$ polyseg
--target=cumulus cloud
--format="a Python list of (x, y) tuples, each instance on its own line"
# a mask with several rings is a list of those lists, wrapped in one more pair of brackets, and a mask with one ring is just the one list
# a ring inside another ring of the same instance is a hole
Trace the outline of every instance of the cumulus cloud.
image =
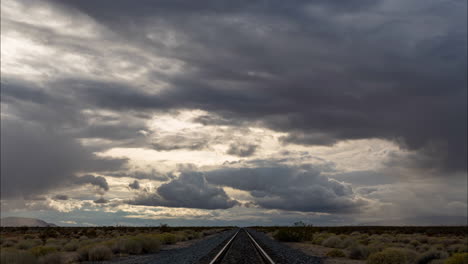
[(94, 200), (94, 203), (99, 204), (105, 204), (109, 202), (109, 201), (102, 197), (96, 200)]
[(138, 190), (140, 189), (140, 185), (138, 181), (137, 180), (133, 180), (135, 181), (131, 183), (130, 182), (129, 187), (134, 190)]
[(100, 176), (88, 175), (83, 175), (85, 176), (81, 176), (73, 178), (73, 183), (82, 185), (83, 184), (90, 184), (99, 188), (100, 190), (105, 191), (109, 191), (109, 186), (106, 179), (104, 177)]
[(190, 135), (185, 135), (178, 134), (174, 135), (169, 135), (161, 137), (157, 137), (152, 140), (151, 144), (154, 149), (161, 151), (181, 149), (186, 149), (195, 150), (202, 149), (208, 145), (208, 140), (204, 134), (192, 135), (195, 137), (190, 137)]
[(209, 209), (225, 209), (230, 208), (238, 204), (238, 202), (229, 198), (223, 189), (210, 184), (206, 180), (203, 174), (195, 172), (183, 172), (178, 178), (171, 181), (158, 187), (155, 193), (143, 194), (128, 202), (134, 205), (156, 206), (179, 207)]
[(357, 212), (361, 206), (365, 205), (365, 201), (361, 199), (355, 194), (350, 186), (327, 177), (320, 174), (319, 170), (309, 170), (307, 171), (290, 167), (263, 167), (261, 168), (234, 168), (221, 169), (207, 172), (207, 180), (211, 183), (230, 187), (242, 190), (249, 191), (254, 198), (255, 203), (264, 208), (311, 212), (342, 213)]
[(55, 200), (67, 200), (70, 198), (66, 195), (60, 194), (56, 195), (54, 197)]
[(253, 144), (238, 144), (234, 143), (230, 145), (228, 151), (227, 149), (227, 154), (233, 155), (241, 157), (247, 157), (253, 155), (256, 150), (258, 146)]

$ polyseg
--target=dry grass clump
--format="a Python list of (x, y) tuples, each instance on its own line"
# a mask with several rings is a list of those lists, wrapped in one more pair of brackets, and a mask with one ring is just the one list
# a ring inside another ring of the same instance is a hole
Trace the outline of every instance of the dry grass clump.
[(80, 244), (78, 240), (74, 239), (72, 240), (71, 240), (64, 245), (63, 248), (64, 251), (71, 252), (75, 251), (79, 248)]
[(335, 258), (339, 258), (346, 257), (346, 254), (341, 250), (337, 249), (333, 249), (329, 251), (328, 251), (326, 255), (326, 256)]
[(177, 235), (170, 233), (163, 233), (158, 236), (161, 241), (165, 244), (175, 244), (177, 242), (182, 240), (182, 236), (180, 235), (181, 234)]
[(16, 249), (17, 248), (21, 250), (27, 250), (37, 246), (41, 245), (42, 242), (40, 240), (36, 239), (34, 240), (23, 240), (19, 241), (16, 245)]
[(349, 258), (354, 259), (361, 260), (365, 260), (369, 256), (370, 252), (368, 248), (366, 246), (357, 244), (352, 246), (348, 249), (348, 254)]
[(403, 249), (391, 248), (387, 248), (380, 252), (375, 253), (369, 256), (366, 263), (369, 264), (410, 264), (414, 263), (414, 260), (416, 256), (416, 253)]
[(339, 247), (342, 241), (339, 236), (331, 236), (323, 240), (321, 244), (326, 247), (337, 248)]
[(444, 264), (468, 264), (468, 253), (459, 253), (455, 254), (446, 260)]
[(110, 248), (107, 247), (103, 245), (97, 245), (88, 249), (88, 260), (93, 261), (100, 261), (109, 260), (112, 258), (113, 254)]
[(36, 246), (38, 247), (31, 248), (29, 251), (31, 254), (37, 257), (45, 256), (46, 255), (57, 252), (57, 248), (53, 247), (43, 246)]
[(443, 251), (431, 250), (420, 255), (417, 260), (416, 263), (419, 264), (428, 264), (433, 260), (444, 259), (448, 257), (448, 255), (447, 253)]

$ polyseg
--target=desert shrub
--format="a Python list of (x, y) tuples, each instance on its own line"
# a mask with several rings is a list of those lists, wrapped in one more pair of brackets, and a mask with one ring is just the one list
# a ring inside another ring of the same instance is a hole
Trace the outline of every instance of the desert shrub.
[(294, 229), (286, 228), (281, 228), (283, 229), (279, 229), (273, 236), (275, 239), (280, 241), (287, 242), (298, 242), (302, 241), (302, 237), (300, 232), (296, 232)]
[(161, 242), (159, 238), (155, 236), (142, 236), (138, 238), (141, 242), (142, 244), (142, 249), (143, 253), (155, 253), (159, 251), (161, 246)]
[(457, 253), (461, 253), (468, 252), (468, 245), (464, 244), (453, 244), (455, 245), (450, 245), (447, 249), (450, 254)]
[(369, 254), (369, 250), (366, 246), (360, 245), (355, 245), (349, 248), (349, 257), (352, 259), (365, 259), (367, 258)]
[(373, 253), (368, 257), (367, 262), (369, 264), (413, 264), (416, 257), (416, 253), (414, 251), (410, 250), (395, 248), (387, 248), (380, 252)]
[(354, 239), (350, 237), (347, 237), (345, 238), (339, 243), (338, 247), (344, 249), (349, 247), (357, 243), (356, 242)]
[(441, 243), (446, 247), (447, 247), (451, 245), (459, 243), (459, 240), (452, 238), (449, 238), (441, 240)]
[(161, 240), (164, 244), (175, 244), (177, 241), (177, 236), (173, 234), (169, 233), (164, 233), (159, 236)]
[(79, 241), (75, 240), (72, 240), (70, 241), (63, 246), (63, 250), (70, 252), (72, 251), (76, 251), (78, 249), (79, 245)]
[(431, 250), (420, 255), (417, 260), (416, 263), (419, 264), (428, 264), (430, 261), (438, 259), (443, 259), (448, 257), (448, 255), (446, 252), (442, 251)]
[(48, 254), (49, 254), (57, 252), (57, 249), (54, 247), (42, 246), (38, 246), (33, 248), (32, 248), (29, 250), (31, 254), (32, 254), (37, 257), (44, 256)]
[(83, 235), (84, 236), (80, 236), (79, 239), (80, 241), (84, 240), (88, 240), (88, 237)]
[(50, 247), (54, 247), (58, 249), (60, 249), (63, 245), (64, 242), (66, 242), (61, 240), (55, 239), (48, 239), (45, 245), (46, 246)]
[(341, 241), (341, 239), (337, 236), (331, 236), (324, 240), (323, 239), (322, 246), (336, 248), (340, 245)]
[(24, 250), (27, 250), (36, 246), (37, 246), (41, 245), (41, 241), (37, 239), (33, 239), (35, 240), (23, 240), (19, 242), (18, 243), (16, 246), (18, 249)]
[(374, 253), (379, 252), (385, 249), (390, 247), (386, 244), (385, 244), (378, 242), (373, 242), (367, 246), (368, 249), (370, 254)]
[(64, 257), (62, 253), (52, 253), (47, 255), (46, 255), (39, 258), (39, 263), (42, 264), (65, 264), (66, 262)]
[(333, 250), (328, 251), (326, 255), (326, 256), (331, 257), (346, 257), (345, 253), (341, 250), (337, 249), (333, 249)]
[(3, 247), (13, 247), (16, 243), (16, 241), (11, 239), (7, 239), (9, 240), (5, 240), (2, 244)]
[(35, 236), (30, 234), (26, 234), (25, 236), (24, 234), (24, 239), (33, 239), (37, 237)]
[(138, 240), (134, 238), (130, 237), (126, 237), (128, 238), (124, 238), (118, 241), (117, 245), (118, 251), (119, 253), (136, 254), (141, 254), (142, 252), (142, 243)]
[(416, 239), (419, 241), (419, 242), (425, 244), (423, 243), (428, 243), (429, 239), (428, 241), (428, 237), (424, 236), (421, 236)]
[(436, 244), (432, 246), (433, 251), (434, 250), (436, 250), (440, 251), (445, 249), (445, 246), (444, 245), (439, 243), (440, 244)]
[(369, 264), (406, 264), (409, 262), (408, 261), (405, 254), (401, 250), (395, 249), (385, 249), (385, 250), (370, 255), (366, 263)]
[(37, 261), (35, 257), (30, 253), (26, 251), (20, 250), (6, 249), (2, 249), (0, 252), (0, 263), (11, 264), (33, 264), (37, 263)]
[(315, 244), (319, 244), (321, 245), (323, 241), (327, 239), (330, 235), (331, 234), (325, 233), (318, 233), (313, 235), (312, 242)]
[(417, 240), (411, 240), (410, 243), (413, 247), (418, 247), (420, 244), (421, 243)]
[(468, 253), (459, 253), (455, 254), (446, 260), (444, 264), (468, 264)]
[(113, 255), (111, 249), (103, 245), (97, 245), (88, 249), (88, 260), (93, 261), (100, 261), (109, 260), (111, 259)]

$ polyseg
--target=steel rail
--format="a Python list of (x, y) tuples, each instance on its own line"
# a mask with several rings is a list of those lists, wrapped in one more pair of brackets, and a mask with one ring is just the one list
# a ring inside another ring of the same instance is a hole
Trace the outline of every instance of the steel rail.
[(227, 251), (229, 247), (232, 243), (232, 242), (240, 231), (240, 228), (225, 245), (212, 260), (209, 264), (214, 264), (220, 261), (224, 255)]
[(261, 247), (250, 234), (247, 230), (244, 229), (244, 230), (247, 234), (250, 239), (253, 243), (255, 247), (263, 258), (265, 260), (270, 264), (275, 264), (275, 263), (271, 258)]

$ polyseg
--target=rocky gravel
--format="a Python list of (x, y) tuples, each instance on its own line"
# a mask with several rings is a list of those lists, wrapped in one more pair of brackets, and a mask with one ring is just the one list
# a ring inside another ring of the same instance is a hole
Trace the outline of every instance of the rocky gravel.
[(289, 247), (279, 242), (273, 240), (261, 232), (256, 231), (252, 229), (247, 229), (247, 230), (257, 242), (274, 261), (278, 264), (322, 264), (323, 262), (322, 258), (307, 255), (298, 250)]

